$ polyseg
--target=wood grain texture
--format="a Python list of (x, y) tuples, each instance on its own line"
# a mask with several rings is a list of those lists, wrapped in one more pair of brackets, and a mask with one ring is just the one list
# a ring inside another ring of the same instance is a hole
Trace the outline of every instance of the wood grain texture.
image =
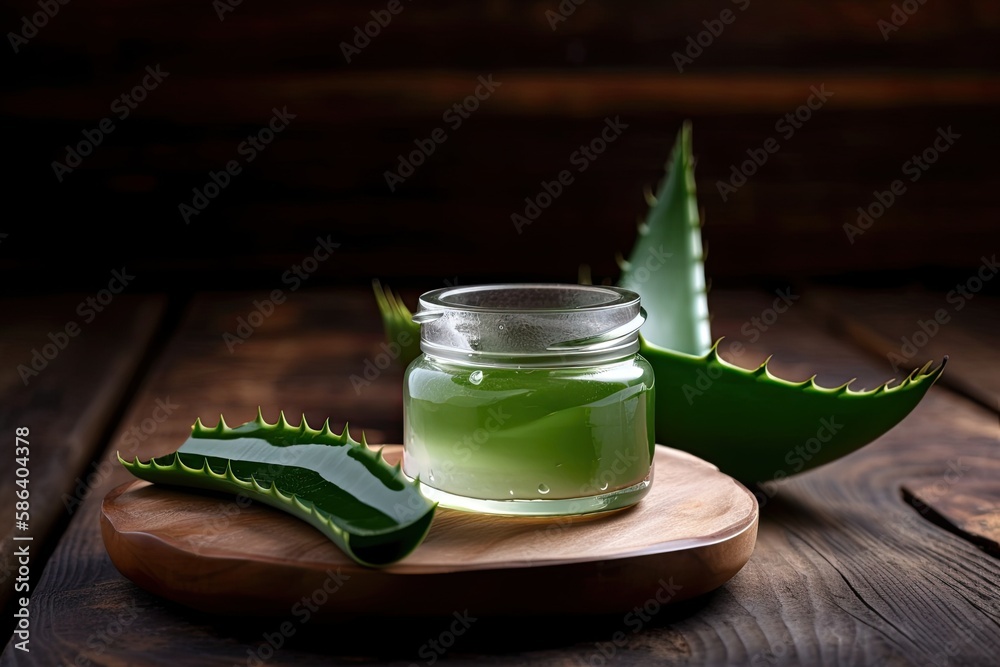
[[(97, 210), (118, 233), (90, 252), (110, 262), (127, 251), (161, 289), (247, 289), (268, 284), (311, 249), (317, 235), (332, 234), (345, 252), (321, 266), (313, 282), (365, 284), (375, 269), (397, 282), (465, 276), (469, 282), (516, 276), (520, 270), (551, 281), (573, 277), (581, 261), (593, 264), (597, 275), (615, 275), (614, 251), (632, 246), (637, 217), (646, 213), (642, 188), (658, 183), (679, 125), (693, 120), (699, 199), (705, 215), (710, 270), (717, 279), (783, 275), (839, 275), (846, 271), (968, 267), (971, 250), (995, 243), (992, 185), (1000, 178), (1000, 135), (992, 132), (1000, 86), (994, 72), (935, 72), (846, 75), (840, 70), (774, 73), (565, 70), (513, 70), (507, 66), (487, 70), (423, 69), (208, 76), (178, 69), (73, 173), (57, 183), (50, 165), (107, 113), (110, 101), (134, 84), (134, 72), (116, 71), (109, 81), (87, 79), (65, 87), (31, 85), (0, 100), (0, 111), (25, 130), (10, 137), (11, 159), (24, 164), (12, 187), (36, 191), (40, 214), (56, 219)], [(177, 208), (230, 160), (244, 160), (237, 147), (266, 124), (276, 106), (297, 117), (187, 226)], [(56, 243), (48, 243), (44, 226), (22, 224), (27, 252), (0, 256), (0, 268), (31, 268), (47, 253), (59, 257), (58, 271), (75, 275), (102, 263), (76, 252), (87, 239), (87, 228), (67, 229)], [(907, 192), (853, 245), (842, 228), (895, 179), (905, 179)], [(951, 128), (962, 137), (913, 184), (901, 170), (906, 161), (932, 144), (939, 128)], [(520, 234), (510, 219), (565, 169), (574, 182)], [(477, 75), (492, 73), (503, 85), (456, 129), (442, 115), (475, 91)], [(390, 190), (385, 177), (438, 127), (449, 137), (402, 183)], [(629, 128), (581, 172), (570, 156), (597, 137), (608, 117), (619, 117)], [(734, 192), (723, 198), (719, 189), (770, 138), (781, 146)], [(823, 84), (834, 95), (799, 128), (775, 126)], [(794, 242), (795, 253), (772, 241), (775, 234)], [(130, 224), (139, 210), (145, 216), (143, 229)], [(941, 219), (949, 219), (949, 235), (941, 239)], [(503, 257), (522, 257), (519, 270)], [(144, 243), (147, 232), (160, 242)]]
[[(104, 543), (117, 569), (147, 590), (203, 611), (232, 615), (255, 614), (279, 617), (299, 599), (313, 595), (334, 571), (348, 581), (317, 614), (317, 618), (396, 614), (401, 616), (446, 615), (461, 607), (476, 615), (516, 614), (525, 610), (525, 601), (509, 593), (520, 587), (533, 590), (532, 612), (550, 614), (622, 613), (645, 602), (662, 580), (670, 579), (665, 602), (677, 602), (710, 592), (730, 579), (749, 560), (756, 538), (758, 516), (756, 499), (746, 488), (694, 456), (658, 446), (654, 461), (654, 483), (648, 495), (634, 508), (588, 517), (549, 519), (485, 516), (439, 508), (426, 540), (406, 559), (380, 570), (359, 566), (315, 529), (272, 508), (221, 502), (217, 494), (195, 494), (138, 481), (111, 491), (102, 505), (101, 524)], [(385, 459), (393, 464), (402, 458), (401, 446), (385, 447)]]
[[(396, 282), (445, 277), (437, 267), (487, 281), (516, 274), (507, 258), (515, 254), (540, 279), (566, 279), (582, 260), (614, 273), (613, 251), (631, 246), (636, 216), (645, 212), (641, 189), (659, 180), (677, 128), (685, 118), (693, 118), (699, 182), (716, 277), (837, 274), (844, 271), (967, 267), (966, 250), (992, 243), (999, 146), (996, 131), (1000, 12), (991, 0), (926, 3), (891, 35), (879, 26), (893, 15), (893, 4), (878, 0), (844, 0), (821, 6), (790, 2), (585, 2), (558, 24), (549, 23), (561, 0), (488, 0), (482, 3), (401, 3), (404, 9), (352, 58), (342, 50), (388, 1), (273, 6), (157, 0), (136, 6), (103, 0), (86, 13), (70, 9), (14, 54), (0, 115), (18, 129), (5, 143), (12, 164), (11, 188), (34, 202), (36, 219), (66, 220), (83, 212), (100, 217), (111, 235), (91, 245), (86, 226), (68, 226), (55, 236), (33, 220), (8, 222), (31, 240), (19, 254), (0, 253), (0, 268), (27, 268), (57, 256), (46, 278), (55, 290), (92, 267), (94, 255), (113, 259), (128, 251), (161, 289), (243, 289), (261, 284), (307, 249), (315, 233), (336, 230), (347, 252), (316, 276), (333, 285), (365, 283), (375, 261)], [(938, 128), (952, 127), (963, 138), (914, 183), (858, 245), (849, 245), (841, 227), (901, 175), (902, 164), (929, 146)], [(568, 165), (571, 154), (596, 136), (606, 116), (620, 116), (629, 127), (521, 237), (510, 220)], [(242, 162), (243, 172), (187, 227), (177, 209), (232, 159)], [(448, 138), (401, 187), (389, 189), (385, 176), (437, 128), (448, 129)], [(274, 108), (285, 108), (297, 118), (252, 164), (236, 148), (266, 124)], [(54, 179), (53, 166), (104, 119), (116, 127), (71, 175)], [(492, 76), (503, 85), (454, 131), (442, 115), (473, 93), (479, 76)], [(770, 138), (782, 147), (725, 201), (717, 189)], [(149, 65), (171, 74), (124, 118), (111, 105), (141, 82)], [(815, 85), (834, 94), (793, 136), (776, 130), (776, 123), (805, 104)], [(2, 11), (12, 38), (38, 9), (36, 0), (14, 0)], [(791, 253), (771, 241), (780, 235), (804, 251)], [(723, 10), (736, 18), (713, 38), (706, 25), (720, 31)], [(942, 240), (939, 221), (948, 220), (950, 235)], [(677, 65), (684, 50), (694, 59)]]
[[(982, 291), (997, 275), (997, 269), (987, 265), (957, 281), (953, 289), (939, 292), (912, 289), (900, 292), (827, 290), (817, 295), (818, 309), (857, 343), (884, 360), (883, 366), (891, 372), (896, 368), (909, 369), (922, 366), (927, 360), (949, 356), (947, 376), (942, 378), (943, 383), (989, 409), (1000, 412), (1000, 347), (997, 343), (1000, 326), (1000, 300)], [(986, 253), (985, 258), (992, 263), (996, 253)]]
[[(169, 82), (175, 93), (144, 106), (145, 120), (196, 121), (200, 123), (258, 124), (267, 121), (272, 105), (288, 105), (290, 113), (308, 108), (307, 122), (347, 123), (414, 118), (440, 119), (443, 112), (473, 93), (480, 83), (478, 76), (488, 74), (497, 85), (495, 94), (482, 102), (482, 115), (542, 118), (589, 118), (627, 111), (634, 116), (651, 112), (718, 113), (731, 109), (734, 98), (740, 100), (740, 112), (782, 114), (805, 103), (814, 86), (824, 85), (840, 110), (876, 110), (939, 107), (994, 107), (1000, 103), (1000, 76), (986, 72), (960, 74), (928, 72), (910, 76), (846, 75), (839, 70), (786, 74), (696, 74), (679, 78), (675, 72), (632, 70), (613, 72), (583, 70), (571, 71), (491, 70), (474, 74), (436, 69), (420, 70), (393, 69), (374, 72), (339, 72), (303, 73), (296, 76), (209, 79), (190, 75)], [(121, 79), (98, 87), (32, 89), (6, 96), (0, 103), (0, 112), (11, 116), (86, 121), (107, 115), (107, 103), (135, 84), (124, 72)], [(205, 107), (206, 94), (218, 99), (220, 103)], [(73, 104), (56, 104), (68, 98), (75, 98)]]
[[(372, 20), (371, 11), (384, 10), (387, 3), (346, 2), (334, 9), (314, 2), (285, 8), (239, 5), (226, 14), (192, 0), (174, 3), (154, 2), (138, 7), (107, 1), (94, 5), (92, 13), (74, 16), (73, 25), (52, 21), (45, 31), (49, 51), (42, 60), (88, 71), (138, 61), (142, 64), (166, 51), (185, 69), (288, 73), (318, 69), (373, 69), (389, 67), (488, 67), (503, 63), (520, 68), (625, 67), (643, 65), (675, 70), (674, 52), (685, 50), (687, 38), (706, 30), (703, 21), (716, 20), (726, 7), (735, 13), (735, 21), (698, 56), (695, 69), (719, 69), (736, 65), (758, 70), (832, 66), (848, 70), (887, 68), (958, 69), (976, 67), (996, 60), (996, 45), (990, 38), (1000, 22), (996, 7), (987, 0), (972, 0), (958, 4), (921, 5), (919, 12), (887, 40), (876, 22), (890, 18), (892, 7), (874, 0), (846, 0), (830, 7), (780, 3), (725, 3), (710, 7), (695, 0), (678, 1), (667, 6), (646, 0), (578, 5), (565, 22), (550, 24), (548, 12), (557, 12), (560, 4), (533, 0), (494, 0), (474, 5), (450, 2), (425, 5), (402, 3), (403, 11), (359, 54), (346, 61), (339, 44), (354, 39), (354, 28)], [(8, 22), (14, 26), (20, 16), (38, 9), (30, 0), (14, 0)], [(95, 30), (101, 30), (102, 40), (87, 39)], [(15, 72), (20, 82), (28, 73)]]
[[(6, 509), (0, 521), (0, 607), (14, 593), (14, 578), (18, 564), (13, 554), (17, 545), (12, 536), (31, 536), (32, 567), (35, 578), (42, 572), (43, 558), (52, 530), (90, 494), (89, 481), (101, 479), (102, 471), (89, 465), (107, 446), (102, 440), (164, 313), (165, 300), (158, 297), (119, 296), (89, 323), (75, 310), (88, 294), (0, 300), (0, 369), (0, 433), (10, 440), (0, 461), (0, 497)], [(29, 531), (15, 530), (15, 491), (23, 490), (15, 484), (15, 428), (29, 427)], [(41, 351), (48, 344), (47, 355), (58, 352), (36, 376), (28, 374), (26, 385), (17, 367), (23, 365), (31, 370), (34, 349)], [(68, 321), (77, 324), (79, 333), (72, 337), (65, 333)], [(59, 351), (50, 335), (65, 345)]]
[(996, 458), (978, 458), (970, 461), (967, 457), (956, 459), (940, 480), (932, 482), (925, 481), (906, 484), (901, 488), (905, 498), (921, 516), (953, 531), (995, 556), (1000, 557), (1000, 461)]
[[(936, 388), (908, 418), (878, 441), (846, 458), (757, 493), (762, 509), (757, 547), (748, 565), (715, 594), (642, 616), (636, 613), (586, 618), (570, 625), (524, 616), (475, 622), (439, 660), (449, 664), (569, 665), (594, 663), (609, 653), (615, 665), (677, 664), (992, 665), (1000, 648), (1000, 606), (996, 595), (1000, 560), (919, 516), (902, 498), (902, 485), (941, 480), (955, 457), (994, 458), (997, 429), (996, 417), (944, 390)], [(454, 619), (448, 617), (395, 624), (390, 642), (381, 624), (354, 622), (339, 626), (336, 636), (288, 610), (290, 636), (276, 652), (267, 640), (282, 626), (273, 621), (263, 624), (197, 614), (142, 591), (115, 571), (99, 536), (99, 500), (90, 497), (69, 527), (33, 598), (40, 624), (30, 663), (8, 647), (0, 665), (81, 663), (174, 665), (181, 650), (184, 664), (214, 666), (249, 665), (266, 653), (269, 665), (320, 665), (352, 663), (426, 664), (429, 640), (436, 641)], [(148, 412), (158, 394), (184, 395), (185, 411), (134, 452), (144, 457), (169, 451), (181, 442), (194, 415), (226, 409), (229, 422), (251, 417), (258, 402), (306, 410), (310, 420), (333, 413), (359, 413), (393, 440), (400, 431), (399, 376), (384, 375), (357, 397), (347, 377), (378, 351), (380, 323), (366, 293), (340, 292), (295, 295), (231, 356), (219, 337), (257, 294), (198, 300), (176, 340), (155, 370), (124, 423)], [(860, 375), (859, 386), (873, 386), (887, 378), (884, 366), (870, 363), (864, 352), (829, 337), (798, 301), (763, 330), (752, 323), (773, 307), (775, 294), (713, 293), (714, 333), (748, 345), (745, 353), (734, 356), (724, 342), (722, 352), (741, 365), (752, 365), (773, 351), (772, 369), (794, 380), (816, 373), (821, 383), (835, 384)], [(129, 478), (123, 470), (98, 490), (101, 496)], [(107, 634), (125, 619), (127, 632)]]

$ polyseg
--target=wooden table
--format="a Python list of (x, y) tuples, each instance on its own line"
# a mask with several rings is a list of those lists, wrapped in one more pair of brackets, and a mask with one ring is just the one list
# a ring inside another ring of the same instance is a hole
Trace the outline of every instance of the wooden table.
[[(0, 431), (13, 440), (15, 427), (30, 427), (31, 523), (28, 531), (14, 530), (12, 511), (4, 515), (0, 559), (5, 631), (10, 637), (17, 566), (12, 535), (31, 535), (30, 654), (6, 645), (0, 665), (282, 665), (471, 663), (541, 665), (749, 664), (988, 665), (1000, 655), (1000, 565), (996, 542), (1000, 520), (999, 460), (1000, 358), (995, 334), (1000, 315), (997, 301), (980, 295), (956, 312), (941, 293), (860, 293), (797, 287), (801, 300), (764, 330), (754, 324), (775, 298), (763, 291), (713, 293), (714, 333), (746, 341), (749, 351), (734, 362), (749, 366), (776, 352), (771, 368), (794, 380), (818, 373), (820, 381), (833, 386), (856, 376), (865, 387), (895, 375), (885, 355), (942, 307), (952, 316), (916, 355), (915, 362), (952, 355), (944, 380), (898, 428), (856, 454), (763, 492), (758, 546), (748, 565), (724, 587), (707, 597), (663, 610), (636, 628), (619, 617), (535, 618), (528, 616), (476, 620), (443, 654), (434, 648), (452, 618), (410, 619), (366, 618), (334, 627), (277, 619), (218, 618), (193, 612), (143, 592), (114, 569), (101, 542), (98, 521), (100, 499), (130, 476), (114, 462), (115, 451), (146, 458), (176, 449), (198, 415), (212, 423), (221, 411), (231, 425), (253, 418), (259, 404), (271, 420), (279, 410), (366, 430), (369, 442), (399, 442), (401, 435), (401, 371), (392, 367), (357, 392), (349, 379), (380, 353), (381, 327), (371, 294), (357, 290), (294, 293), (240, 344), (223, 340), (268, 292), (203, 294), (183, 303), (161, 296), (121, 295), (93, 319), (25, 386), (15, 369), (74, 319), (83, 294), (5, 302), (0, 351), (4, 369)], [(0, 460), (0, 497), (13, 504), (14, 456)]]

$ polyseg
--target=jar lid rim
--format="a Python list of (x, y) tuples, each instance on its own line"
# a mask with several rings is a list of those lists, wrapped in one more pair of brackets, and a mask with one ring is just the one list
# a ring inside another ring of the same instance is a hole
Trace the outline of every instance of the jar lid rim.
[[(621, 287), (601, 285), (584, 285), (556, 283), (501, 283), (439, 288), (420, 295), (419, 304), (421, 312), (432, 311), (453, 310), (483, 313), (566, 313), (584, 311), (597, 311), (635, 306), (639, 303), (640, 297), (638, 293)], [(472, 305), (450, 301), (449, 297), (487, 291), (526, 290), (557, 290), (585, 293), (602, 293), (611, 297), (607, 301), (571, 306), (547, 307), (505, 307)]]

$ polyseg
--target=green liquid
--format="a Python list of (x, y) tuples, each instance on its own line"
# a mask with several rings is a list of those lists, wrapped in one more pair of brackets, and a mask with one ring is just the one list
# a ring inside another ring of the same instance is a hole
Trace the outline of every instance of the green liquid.
[(456, 496), (497, 501), (571, 499), (610, 493), (642, 483), (650, 473), (654, 445), (653, 374), (646, 360), (637, 355), (626, 360), (585, 368), (538, 369), (476, 368), (420, 356), (407, 370), (404, 382), (405, 436), (404, 472), (431, 487)]

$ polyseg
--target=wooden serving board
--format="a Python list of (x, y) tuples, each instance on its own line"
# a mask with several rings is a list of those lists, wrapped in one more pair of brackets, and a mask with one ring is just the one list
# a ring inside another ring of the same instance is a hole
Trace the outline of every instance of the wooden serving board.
[[(482, 614), (612, 613), (648, 604), (674, 602), (700, 595), (721, 586), (740, 570), (753, 552), (758, 526), (758, 502), (745, 487), (695, 456), (657, 445), (654, 462), (654, 482), (648, 495), (637, 506), (616, 512), (572, 518), (522, 518), (472, 514), (439, 508), (426, 540), (407, 558), (382, 570), (358, 566), (314, 528), (275, 509), (255, 503), (239, 505), (233, 497), (133, 482), (114, 489), (103, 501), (101, 521), (103, 539), (114, 565), (128, 578), (149, 591), (200, 610), (228, 614), (284, 615), (304, 597), (322, 605), (320, 614), (330, 619), (343, 615), (445, 615), (465, 609)], [(393, 463), (402, 454), (399, 446), (385, 448), (386, 459)]]

